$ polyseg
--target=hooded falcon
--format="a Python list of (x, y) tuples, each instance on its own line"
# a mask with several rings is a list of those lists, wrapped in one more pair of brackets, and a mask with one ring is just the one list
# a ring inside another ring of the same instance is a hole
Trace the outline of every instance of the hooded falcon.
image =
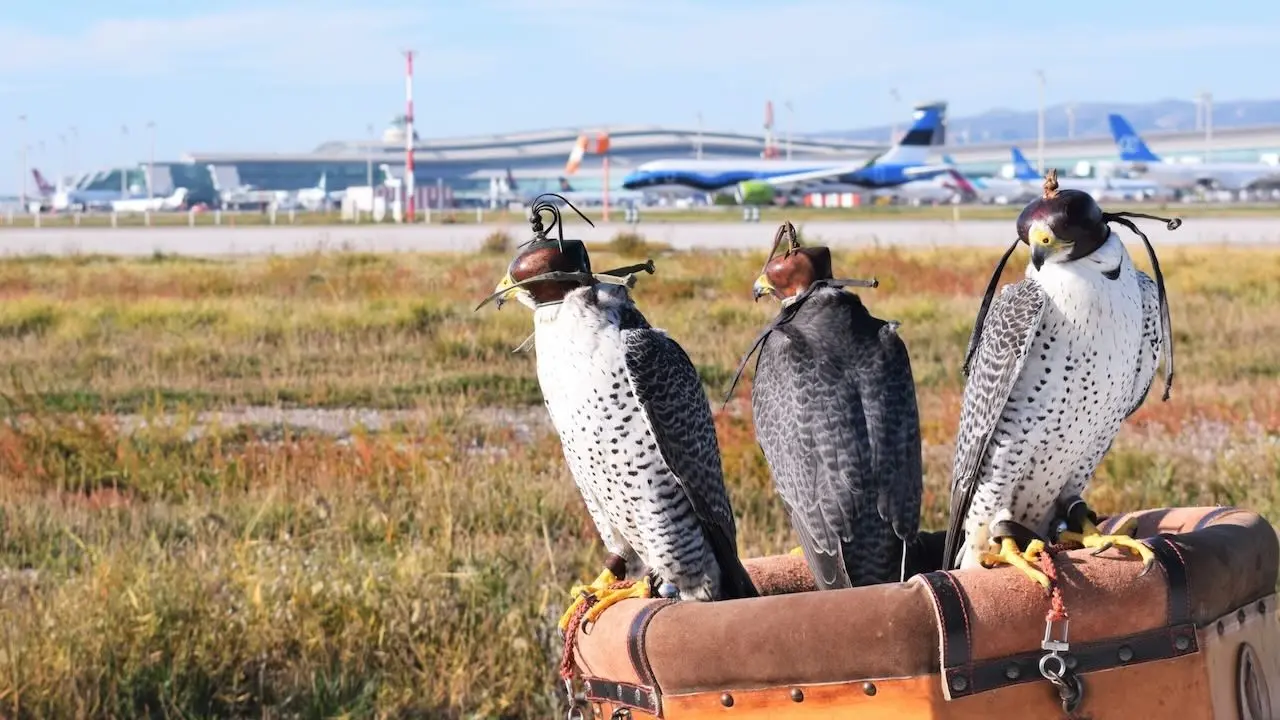
[[(916, 395), (908, 351), (896, 331), (898, 324), (874, 317), (848, 286), (877, 287), (876, 281), (833, 279), (829, 248), (817, 246), (801, 247), (791, 222), (781, 225), (768, 260), (752, 288), (755, 300), (768, 293), (780, 299), (781, 310), (744, 357), (738, 372), (759, 347), (752, 396), (754, 429), (818, 589), (836, 589), (905, 579), (906, 546), (917, 534), (922, 490), (922, 454)], [(773, 257), (782, 241), (788, 242), (784, 253)]]
[[(1182, 222), (1136, 213), (1105, 213), (1087, 192), (1057, 189), (1056, 171), (1049, 170), (1043, 195), (1026, 206), (1017, 220), (1017, 239), (1000, 260), (978, 315), (965, 364), (966, 382), (954, 457), (950, 520), (944, 552), (944, 568), (1009, 563), (1047, 588), (1049, 579), (1032, 565), (1063, 516), (1072, 530), (1057, 537), (1100, 550), (1113, 546), (1138, 554), (1148, 570), (1154, 558), (1150, 549), (1131, 537), (1132, 525), (1103, 537), (1081, 496), (1124, 421), (1144, 402), (1163, 355), (1167, 400), (1173, 377), (1173, 346), (1163, 277), (1150, 242), (1127, 217), (1144, 217), (1166, 221), (1171, 231)], [(1024, 279), (1005, 287), (991, 303), (1003, 266), (1020, 242), (1031, 246), (1031, 260)], [(1137, 270), (1119, 237), (1109, 227), (1115, 221), (1142, 237), (1157, 279)], [(1021, 551), (1017, 540), (1032, 538)]]
[[(565, 459), (610, 557), (605, 570), (589, 586), (574, 588), (575, 600), (559, 624), (563, 630), (588, 592), (598, 601), (584, 617), (590, 622), (607, 607), (626, 597), (648, 597), (652, 589), (685, 600), (708, 601), (756, 596), (757, 592), (737, 553), (735, 519), (722, 476), (721, 458), (709, 403), (698, 374), (682, 348), (663, 331), (652, 327), (633, 303), (626, 286), (613, 274), (593, 274), (585, 244), (575, 240), (546, 240), (535, 215), (550, 206), (543, 204), (534, 208), (538, 239), (526, 247), (510, 264), (494, 295), (500, 303), (513, 298), (532, 310), (538, 380), (550, 418), (562, 442)], [(626, 590), (610, 589), (614, 582), (643, 571), (648, 574)]]

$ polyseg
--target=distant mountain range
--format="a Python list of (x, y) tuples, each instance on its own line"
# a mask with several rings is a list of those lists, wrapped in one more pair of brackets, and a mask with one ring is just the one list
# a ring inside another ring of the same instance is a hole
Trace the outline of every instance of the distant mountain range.
[[(1122, 113), (1139, 132), (1199, 131), (1197, 102), (1182, 100), (1164, 100), (1150, 103), (1085, 103), (1050, 105), (1045, 110), (1045, 138), (1058, 139), (1109, 136), (1108, 113)], [(1038, 111), (1019, 111), (996, 108), (974, 116), (947, 118), (947, 144), (961, 144), (1034, 140), (1037, 136)], [(1280, 100), (1239, 100), (1214, 102), (1212, 108), (1213, 128), (1271, 125), (1280, 125)], [(892, 130), (891, 126), (884, 125), (865, 129), (810, 133), (811, 137), (841, 138), (853, 140), (886, 141)], [(1074, 114), (1074, 125), (1069, 135), (1069, 107)], [(904, 129), (904, 124), (898, 124), (899, 133)]]

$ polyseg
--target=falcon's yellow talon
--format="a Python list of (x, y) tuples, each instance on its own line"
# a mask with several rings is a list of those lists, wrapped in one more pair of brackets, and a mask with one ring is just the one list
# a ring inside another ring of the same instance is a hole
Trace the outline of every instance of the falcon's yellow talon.
[(984, 552), (981, 558), (982, 565), (989, 567), (993, 565), (1004, 564), (1015, 567), (1043, 587), (1047, 589), (1050, 583), (1048, 577), (1042, 572), (1034, 567), (1032, 563), (1037, 561), (1039, 554), (1045, 550), (1044, 542), (1037, 540), (1032, 540), (1025, 551), (1019, 551), (1016, 542), (1011, 538), (1002, 538), (1000, 545), (1000, 551), (996, 553)]
[(641, 579), (629, 587), (615, 590), (604, 590), (596, 593), (597, 601), (584, 616), (584, 622), (594, 622), (605, 609), (623, 600), (631, 598), (643, 599), (648, 597), (650, 588), (648, 579)]
[(1131, 536), (1136, 527), (1136, 518), (1132, 518), (1110, 534), (1104, 536), (1092, 522), (1084, 520), (1082, 533), (1068, 532), (1060, 533), (1060, 541), (1080, 544), (1086, 548), (1095, 549), (1094, 556), (1112, 547), (1123, 549), (1138, 555), (1143, 562), (1143, 575), (1149, 570), (1155, 559), (1153, 551), (1144, 543)]
[(788, 552), (789, 555), (798, 556), (803, 556), (803, 547), (797, 546)]
[(563, 614), (559, 621), (558, 626), (562, 632), (566, 629), (572, 616), (576, 611), (586, 600), (586, 595), (594, 595), (598, 598), (612, 583), (617, 582), (616, 576), (606, 568), (599, 576), (588, 585), (574, 585), (570, 591), (573, 601), (569, 607)]

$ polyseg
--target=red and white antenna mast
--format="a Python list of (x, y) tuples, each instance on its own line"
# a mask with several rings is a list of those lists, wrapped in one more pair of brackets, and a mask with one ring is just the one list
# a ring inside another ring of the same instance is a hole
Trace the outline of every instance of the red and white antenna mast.
[(403, 185), (405, 201), (405, 222), (412, 223), (415, 219), (414, 147), (415, 143), (413, 99), (413, 59), (415, 54), (415, 50), (406, 50), (402, 52), (406, 59), (406, 112), (404, 124), (405, 146), (405, 171)]

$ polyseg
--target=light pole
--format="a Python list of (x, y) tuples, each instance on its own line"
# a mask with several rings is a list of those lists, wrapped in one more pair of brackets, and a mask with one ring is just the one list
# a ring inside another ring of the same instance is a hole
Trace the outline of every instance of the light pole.
[(1039, 90), (1039, 103), (1038, 122), (1037, 141), (1038, 171), (1041, 176), (1045, 171), (1044, 167), (1045, 117), (1045, 92), (1046, 78), (1043, 70), (1035, 70), (1038, 82)]
[(148, 199), (154, 198), (154, 168), (155, 146), (155, 132), (156, 126), (154, 121), (148, 121), (146, 127), (149, 133), (149, 154), (147, 176)]
[(1075, 104), (1070, 104), (1066, 106), (1067, 122), (1067, 134), (1069, 139), (1073, 139), (1075, 130), (1075, 112), (1076, 108)]
[(794, 115), (793, 106), (790, 100), (787, 100), (783, 102), (787, 113), (786, 151), (786, 158), (789, 162), (792, 158), (792, 132), (794, 121)]
[(58, 174), (59, 178), (65, 177), (68, 172), (68, 137), (66, 133), (59, 133), (60, 151), (60, 158)]
[(20, 114), (18, 118), (20, 129), (19, 137), (21, 156), (22, 173), (21, 177), (22, 181), (21, 186), (21, 201), (24, 211), (28, 206), (28, 190), (27, 177), (29, 173), (28, 164), (27, 137), (27, 114)]

